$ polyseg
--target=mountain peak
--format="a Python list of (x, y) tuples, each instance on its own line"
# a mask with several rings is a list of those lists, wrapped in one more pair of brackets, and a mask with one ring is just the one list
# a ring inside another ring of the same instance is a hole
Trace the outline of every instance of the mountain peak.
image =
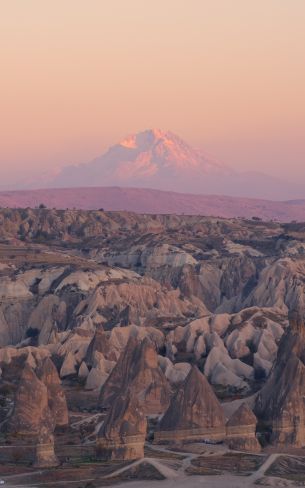
[(224, 177), (233, 172), (223, 164), (211, 158), (199, 150), (193, 148), (174, 133), (157, 128), (153, 128), (134, 134), (130, 135), (117, 144), (111, 147), (107, 152), (90, 163), (71, 168), (65, 168), (60, 176), (54, 181), (54, 186), (77, 186), (81, 185), (94, 186), (98, 185), (109, 186), (123, 186), (164, 189), (182, 191), (193, 191), (200, 192), (209, 178)]
[(169, 131), (165, 131), (156, 128), (152, 128), (138, 133), (127, 136), (124, 140), (120, 142), (120, 146), (128, 148), (141, 148), (144, 146), (149, 146), (153, 145), (157, 143), (168, 144), (174, 144), (172, 143), (180, 144), (184, 142), (177, 136)]

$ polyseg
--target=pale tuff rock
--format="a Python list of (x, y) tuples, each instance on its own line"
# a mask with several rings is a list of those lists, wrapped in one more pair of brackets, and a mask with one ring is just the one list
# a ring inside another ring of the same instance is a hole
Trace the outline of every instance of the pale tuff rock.
[(210, 352), (205, 363), (204, 370), (205, 375), (210, 379), (211, 383), (216, 385), (233, 386), (239, 389), (247, 388), (247, 383), (243, 380), (254, 378), (254, 371), (252, 367), (244, 363), (238, 359), (231, 359), (226, 349), (222, 343), (213, 347)]
[(83, 361), (80, 366), (78, 372), (78, 377), (84, 379), (86, 379), (88, 377), (89, 371), (87, 366), (85, 362)]
[(60, 343), (58, 345), (56, 352), (58, 355), (64, 357), (70, 353), (70, 354), (74, 356), (76, 362), (80, 364), (87, 354), (87, 350), (92, 339), (93, 334), (89, 331), (85, 331), (79, 328), (78, 328), (73, 331), (70, 331), (68, 335), (64, 337), (64, 340)]
[(262, 307), (276, 307), (287, 313), (289, 308), (293, 305), (298, 296), (301, 296), (304, 291), (304, 286), (302, 280), (305, 273), (305, 263), (301, 260), (296, 260), (286, 257), (276, 261), (262, 271), (259, 282), (253, 291), (248, 297), (243, 304), (244, 308), (258, 304)]
[(60, 371), (60, 378), (64, 378), (68, 376), (76, 374), (77, 362), (76, 358), (72, 352), (68, 352), (65, 358)]
[(43, 295), (49, 292), (51, 288), (53, 283), (61, 276), (63, 275), (66, 269), (67, 268), (61, 267), (60, 268), (56, 268), (50, 269), (43, 273), (42, 274), (41, 280), (38, 284), (38, 291), (40, 295)]
[[(253, 379), (255, 371), (260, 375), (268, 376), (277, 352), (278, 344), (286, 326), (286, 320), (284, 314), (276, 309), (261, 309), (254, 307), (235, 314), (212, 314), (192, 321), (184, 327), (178, 326), (166, 335), (166, 349), (167, 357), (173, 362), (186, 352), (193, 356), (198, 365), (205, 358), (205, 373), (213, 384), (227, 386), (231, 385), (235, 388), (248, 388), (247, 382)], [(248, 362), (253, 363), (253, 367), (249, 366)], [(279, 324), (274, 320), (279, 319)]]
[(116, 363), (114, 361), (110, 361), (105, 358), (102, 353), (101, 353), (96, 350), (94, 353), (93, 366), (87, 376), (85, 387), (86, 390), (100, 390), (108, 378)]
[(246, 403), (242, 403), (242, 404), (229, 419), (226, 425), (226, 433), (227, 437), (226, 442), (231, 449), (244, 451), (259, 452), (261, 449), (260, 445), (256, 437), (256, 430), (257, 420), (252, 411)]
[(110, 283), (99, 286), (89, 297), (80, 303), (75, 312), (78, 315), (82, 314), (85, 308), (87, 314), (92, 315), (99, 311), (103, 315), (109, 315), (110, 310), (113, 315), (113, 325), (127, 325), (132, 324), (139, 325), (151, 325), (152, 320), (169, 319), (202, 314), (206, 310), (201, 301), (193, 302), (187, 299), (181, 299), (181, 293), (177, 290), (170, 290), (162, 288), (160, 284), (153, 280), (145, 277), (140, 279), (140, 277), (135, 280), (127, 282)]
[(56, 292), (58, 292), (64, 288), (69, 286), (73, 286), (79, 290), (83, 292), (88, 292), (96, 288), (100, 283), (105, 282), (111, 281), (113, 279), (121, 279), (132, 278), (137, 275), (129, 271), (118, 270), (107, 270), (103, 269), (90, 272), (86, 272), (78, 271), (70, 274), (65, 278), (61, 282), (56, 289)]
[(191, 367), (190, 363), (179, 363), (173, 364), (169, 358), (161, 356), (158, 356), (158, 362), (162, 370), (170, 384), (174, 386), (179, 384), (183, 382), (186, 378), (190, 371)]
[[(192, 256), (192, 255), (177, 247), (166, 244), (162, 244), (154, 247), (136, 246), (132, 246), (128, 253), (122, 253), (109, 255), (107, 252), (105, 256), (109, 265), (114, 265), (119, 262), (121, 266), (131, 267), (140, 265), (143, 268), (157, 268), (165, 266), (176, 267), (183, 266), (187, 264), (196, 265), (197, 261)], [(104, 257), (100, 252), (100, 260)]]
[(153, 327), (140, 327), (133, 324), (123, 327), (115, 327), (110, 331), (105, 331), (101, 328), (97, 329), (93, 338), (88, 348), (85, 360), (88, 366), (93, 366), (93, 356), (96, 351), (102, 353), (105, 358), (112, 361), (117, 361), (125, 348), (130, 337), (136, 338), (140, 341), (147, 337), (151, 339), (158, 347), (162, 347), (164, 343), (164, 333)]
[(39, 344), (42, 345), (49, 344), (52, 332), (56, 327), (56, 323), (60, 323), (60, 322), (65, 320), (65, 312), (67, 311), (60, 307), (61, 303), (60, 298), (54, 295), (50, 295), (43, 297), (36, 307), (32, 312), (29, 318), (29, 322), (31, 325), (31, 327), (39, 330)]
[(2, 277), (0, 285), (0, 298), (8, 300), (13, 299), (31, 299), (33, 296), (25, 282), (21, 279), (15, 281), (11, 281), (9, 277)]
[(172, 399), (169, 407), (162, 418), (155, 434), (155, 442), (160, 443), (167, 442), (176, 443), (193, 440), (223, 440), (225, 437), (225, 417), (221, 406), (206, 378), (194, 365), (184, 382), (178, 389)]

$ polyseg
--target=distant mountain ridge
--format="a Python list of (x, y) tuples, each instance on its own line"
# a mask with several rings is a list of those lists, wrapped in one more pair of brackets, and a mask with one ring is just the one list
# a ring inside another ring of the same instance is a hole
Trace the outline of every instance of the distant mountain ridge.
[(282, 221), (305, 221), (305, 200), (277, 202), (278, 201), (211, 195), (198, 195), (139, 188), (103, 187), (94, 187), (86, 188), (49, 189), (0, 192), (0, 207), (6, 207), (33, 208), (43, 204), (50, 208), (56, 208), (60, 209), (71, 208), (90, 210), (103, 208), (110, 211), (129, 211), (139, 213), (162, 214), (178, 214), (203, 215), (221, 217), (240, 217), (251, 218), (255, 216), (265, 220), (276, 219)]
[(292, 183), (258, 172), (238, 172), (209, 156), (203, 152), (193, 148), (179, 137), (169, 131), (163, 131), (159, 129), (150, 129), (145, 131), (129, 136), (89, 163), (65, 167), (56, 176), (49, 179), (43, 186), (51, 188), (87, 187), (98, 186), (113, 186), (137, 188), (154, 188), (159, 190), (198, 194), (214, 194), (265, 199), (282, 200), (305, 198), (305, 191), (303, 186)]

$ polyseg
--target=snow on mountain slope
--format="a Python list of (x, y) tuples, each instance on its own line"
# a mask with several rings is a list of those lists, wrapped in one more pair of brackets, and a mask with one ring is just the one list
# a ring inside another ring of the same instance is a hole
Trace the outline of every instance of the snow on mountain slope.
[(158, 129), (151, 129), (128, 137), (118, 144), (113, 146), (103, 155), (90, 162), (76, 166), (65, 167), (60, 173), (43, 186), (62, 188), (92, 186), (112, 186), (146, 188), (154, 188), (160, 190), (201, 194), (212, 194), (280, 200), (296, 199), (305, 197), (305, 192), (302, 186), (275, 178), (258, 172), (237, 172), (199, 150), (194, 149), (180, 138), (169, 131), (162, 131)]
[(151, 129), (128, 137), (118, 144), (111, 147), (105, 154), (89, 163), (71, 167), (67, 167), (54, 179), (53, 186), (64, 187), (85, 185), (90, 186), (102, 185), (106, 186), (110, 185), (146, 187), (168, 190), (191, 191), (195, 182), (210, 175), (223, 177), (235, 173), (223, 164), (212, 159), (201, 152), (192, 148), (180, 138), (170, 132), (165, 132), (158, 129)]

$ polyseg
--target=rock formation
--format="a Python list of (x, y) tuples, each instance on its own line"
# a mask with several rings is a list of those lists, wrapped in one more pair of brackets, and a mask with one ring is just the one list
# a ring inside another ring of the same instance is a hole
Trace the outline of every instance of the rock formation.
[(62, 427), (67, 426), (69, 421), (68, 416), (68, 411), (66, 399), (65, 394), (61, 385), (61, 381), (58, 375), (58, 373), (54, 364), (50, 358), (46, 358), (38, 369), (37, 374), (38, 378), (46, 385), (48, 392), (48, 403), (54, 422), (57, 427)]
[(55, 454), (54, 449), (54, 439), (53, 435), (49, 432), (47, 427), (42, 426), (38, 438), (38, 442), (36, 446), (36, 455), (34, 465), (35, 467), (44, 468), (51, 467), (55, 467), (59, 465), (59, 461)]
[(97, 437), (97, 458), (105, 460), (129, 460), (138, 459), (144, 457), (144, 446), (147, 427), (147, 423), (146, 418), (141, 409), (135, 396), (131, 395), (131, 391), (128, 391), (117, 397), (106, 417)]
[(225, 417), (221, 406), (205, 376), (199, 370), (196, 366), (193, 366), (184, 383), (178, 389), (172, 400), (168, 409), (162, 418), (155, 434), (155, 443), (171, 442), (176, 443), (193, 440), (197, 440), (201, 441), (205, 440), (220, 441), (225, 438)]
[(36, 445), (36, 453), (34, 463), (36, 467), (46, 467), (57, 466), (59, 463), (54, 451), (54, 438), (53, 434), (56, 426), (62, 427), (68, 425), (68, 412), (65, 395), (60, 383), (57, 371), (53, 363), (50, 358), (45, 358), (39, 367), (36, 374), (26, 360), (21, 376), (18, 388), (15, 397), (14, 409), (8, 423), (8, 430), (9, 434), (14, 436), (14, 442), (18, 442)]
[(271, 439), (271, 443), (282, 445), (291, 445), (297, 447), (305, 446), (305, 335), (304, 312), (303, 306), (298, 306), (289, 313), (290, 328), (286, 332), (282, 338), (279, 347), (277, 359), (267, 382), (260, 392), (256, 402), (255, 411), (263, 426), (272, 430)]
[(89, 345), (86, 355), (85, 361), (87, 365), (87, 366), (92, 367), (94, 366), (94, 356), (96, 351), (102, 353), (103, 355), (111, 353), (111, 347), (109, 350), (108, 343), (108, 337), (105, 333), (103, 329), (104, 328), (98, 328), (96, 331), (94, 336), (92, 340)]
[(99, 403), (102, 408), (109, 408), (117, 399), (123, 391), (129, 389), (132, 396), (137, 399), (139, 406), (145, 414), (159, 414), (164, 412), (167, 408), (169, 404), (170, 394), (170, 387), (168, 382), (158, 363), (158, 358), (156, 350), (152, 342), (146, 338), (141, 342), (131, 336), (125, 349), (122, 353), (115, 367), (112, 371), (109, 377), (103, 386), (100, 395)]
[[(304, 443), (303, 433), (304, 413), (302, 404), (304, 367), (302, 330), (303, 319), (290, 317), (293, 331), (284, 335), (275, 367), (279, 343), (288, 326), (287, 313), (296, 297), (305, 293), (305, 261), (304, 224), (216, 218), (181, 215), (143, 215), (119, 212), (37, 209), (4, 209), (0, 210), (1, 257), (0, 262), (0, 358), (1, 382), (5, 385), (4, 406), (0, 411), (2, 429), (9, 427), (11, 432), (32, 436), (38, 443), (42, 423), (51, 424), (49, 434), (54, 435), (54, 426), (64, 426), (67, 422), (66, 405), (53, 363), (41, 364), (45, 357), (52, 357), (61, 370), (72, 404), (83, 410), (95, 410), (95, 400), (101, 388), (100, 406), (109, 409), (116, 400), (129, 391), (145, 415), (163, 414), (168, 408), (172, 391), (179, 390), (176, 405), (186, 396), (191, 401), (172, 411), (172, 418), (164, 417), (168, 425), (155, 436), (175, 432), (174, 419), (180, 436), (185, 427), (187, 434), (206, 429), (211, 433), (200, 438), (211, 438), (217, 424), (205, 422), (211, 413), (205, 402), (213, 393), (205, 394), (199, 405), (185, 382), (191, 365), (197, 364), (211, 384), (221, 388), (229, 401), (240, 387), (252, 394), (268, 380), (268, 386), (260, 393), (255, 410), (260, 426), (273, 430), (272, 441), (300, 445)], [(12, 417), (12, 397), (26, 361), (28, 369), (24, 371)], [(193, 391), (200, 390), (201, 381), (196, 382)], [(178, 389), (185, 383), (185, 394)], [(204, 414), (196, 418), (195, 409)]]
[(254, 414), (246, 403), (243, 403), (233, 414), (226, 424), (227, 445), (232, 449), (240, 451), (244, 451), (259, 452), (261, 448), (256, 436), (256, 430), (257, 420)]
[(48, 432), (53, 432), (54, 428), (54, 421), (49, 406), (48, 391), (47, 387), (37, 376), (31, 367), (26, 363), (20, 378), (18, 389), (15, 396), (15, 403), (13, 412), (10, 419), (8, 427), (11, 434), (20, 437), (29, 437), (35, 439), (39, 437), (42, 427), (46, 428)]

